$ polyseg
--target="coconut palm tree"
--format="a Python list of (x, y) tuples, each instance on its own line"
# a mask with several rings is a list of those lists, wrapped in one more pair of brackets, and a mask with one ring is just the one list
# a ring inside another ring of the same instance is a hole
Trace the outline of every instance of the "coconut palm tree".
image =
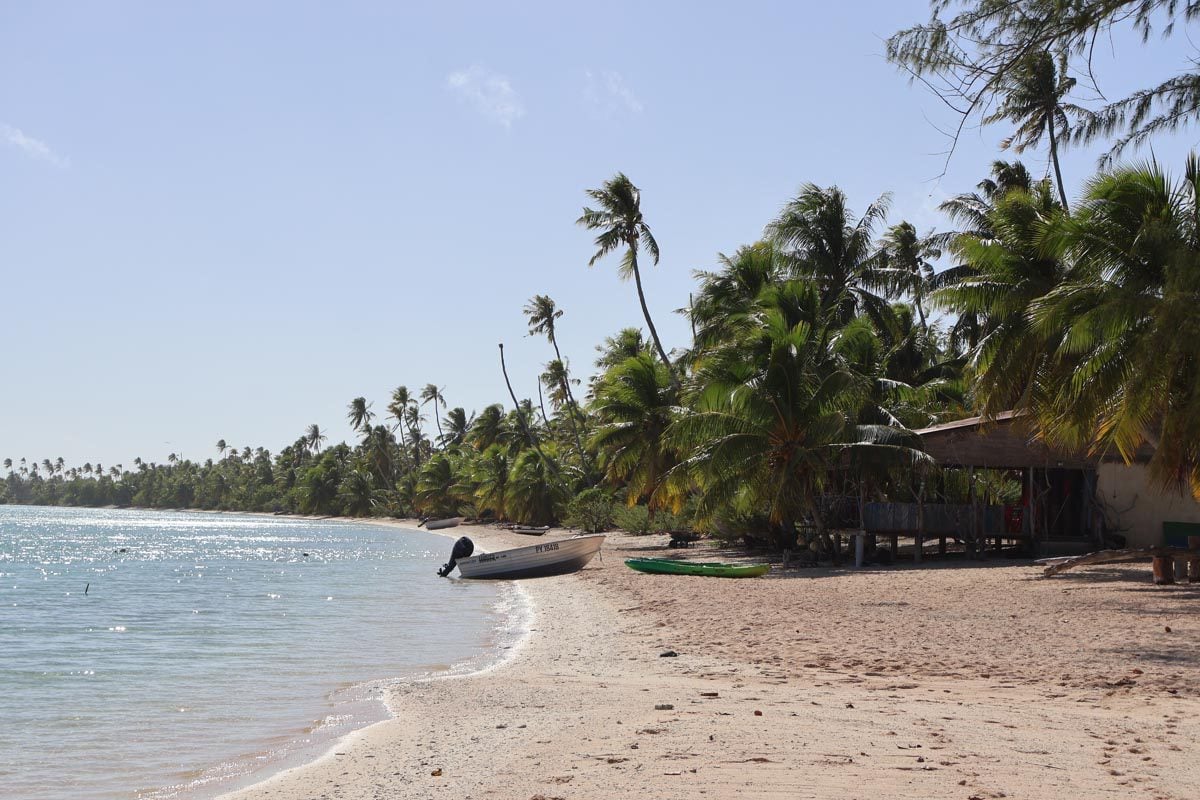
[(508, 520), (507, 490), (512, 461), (505, 447), (494, 443), (483, 451), (473, 463), (472, 472), (472, 479), (475, 485), (474, 498), (481, 511), (492, 511), (500, 521)]
[(375, 415), (370, 409), (371, 404), (366, 401), (364, 397), (356, 397), (349, 403), (347, 418), (351, 425), (353, 430), (357, 432), (364, 429), (369, 430), (371, 420)]
[(455, 407), (448, 412), (443, 421), (447, 431), (441, 441), (442, 447), (455, 447), (463, 443), (474, 418), (468, 419), (465, 410), (460, 407)]
[(219, 456), (223, 456), (228, 447), (226, 440), (222, 439), (217, 440), (216, 447), (218, 450)]
[(422, 406), (428, 403), (433, 403), (433, 415), (438, 429), (439, 441), (443, 440), (443, 433), (440, 418), (438, 415), (438, 406), (445, 410), (447, 404), (443, 396), (444, 387), (440, 388), (433, 384), (427, 384), (425, 388), (421, 391), (420, 397)]
[(715, 271), (696, 271), (693, 276), (700, 281), (700, 288), (695, 294), (688, 310), (695, 334), (694, 349), (701, 350), (727, 339), (730, 324), (747, 310), (765, 287), (781, 282), (789, 276), (790, 266), (774, 243), (764, 240), (738, 249), (732, 257), (718, 253), (719, 270)]
[(677, 461), (676, 450), (667, 442), (666, 433), (673, 420), (678, 394), (665, 367), (648, 353), (640, 353), (608, 371), (597, 384), (593, 409), (600, 424), (591, 440), (591, 446), (600, 452), (606, 479), (612, 484), (626, 486), (628, 503), (631, 507), (646, 498), (651, 522), (657, 510), (667, 506), (678, 508), (683, 494), (664, 485), (665, 476)]
[(320, 451), (322, 443), (328, 439), (321, 431), (318, 425), (314, 423), (308, 426), (305, 433), (304, 440), (310, 451), (315, 455)]
[(842, 298), (830, 298), (824, 286), (797, 279), (763, 291), (733, 337), (707, 353), (696, 370), (697, 399), (668, 430), (668, 440), (689, 456), (670, 472), (669, 482), (694, 480), (700, 487), (699, 515), (711, 519), (723, 513), (767, 513), (776, 530), (776, 544), (787, 549), (795, 545), (798, 524), (807, 518), (816, 528), (815, 538), (831, 551), (821, 496), (830, 481), (842, 470), (873, 462), (910, 466), (930, 463), (916, 448), (915, 437), (895, 425), (862, 425), (855, 418), (871, 388), (869, 378), (855, 371), (833, 346), (840, 329)]
[(1032, 408), (1050, 386), (1046, 371), (1047, 340), (1034, 328), (1029, 312), (1031, 304), (1061, 284), (1067, 273), (1061, 253), (1049, 248), (1046, 235), (1064, 213), (1049, 183), (1042, 180), (1029, 193), (1015, 188), (996, 200), (987, 215), (988, 237), (965, 234), (957, 238), (950, 249), (963, 267), (956, 281), (935, 291), (931, 297), (935, 305), (952, 312), (978, 317), (984, 333), (968, 354), (976, 404), (985, 415), (1017, 408)]
[(1073, 265), (1065, 281), (1029, 304), (1037, 338), (1052, 343), (1052, 393), (1037, 410), (1045, 434), (1069, 446), (1117, 452), (1131, 462), (1145, 442), (1155, 445), (1149, 468), (1162, 483), (1189, 489), (1200, 500), (1200, 314), (1196, 313), (1200, 290), (1200, 160), (1193, 154), (1187, 161), (1182, 181), (1176, 182), (1154, 162), (1098, 175), (1088, 183), (1074, 219), (1063, 219), (1049, 236), (1048, 247), (1060, 247)]
[(844, 324), (860, 313), (865, 313), (881, 328), (890, 324), (890, 305), (878, 292), (886, 287), (886, 276), (881, 270), (884, 263), (875, 243), (875, 229), (884, 221), (891, 197), (885, 194), (869, 205), (860, 218), (849, 210), (846, 195), (837, 186), (824, 189), (810, 183), (804, 185), (797, 196), (787, 204), (767, 229), (768, 238), (789, 258), (792, 274), (814, 280), (821, 290), (822, 302), (827, 306), (837, 303), (837, 321)]
[(909, 222), (904, 221), (888, 229), (880, 243), (884, 266), (880, 271), (888, 291), (895, 297), (906, 296), (911, 297), (920, 319), (921, 328), (928, 334), (929, 329), (923, 302), (929, 291), (934, 272), (933, 262), (942, 256), (941, 242), (938, 237), (931, 235), (924, 238), (919, 237), (916, 228)]
[(1064, 100), (1076, 84), (1075, 79), (1067, 75), (1065, 54), (1056, 60), (1047, 50), (1029, 53), (1005, 78), (1002, 89), (1003, 97), (996, 110), (982, 119), (984, 123), (1007, 121), (1017, 126), (1015, 132), (1001, 142), (1001, 147), (1019, 153), (1028, 148), (1038, 146), (1044, 134), (1048, 138), (1049, 159), (1054, 169), (1060, 201), (1065, 212), (1069, 207), (1058, 155), (1060, 142), (1070, 136), (1072, 128), (1071, 118), (1086, 118), (1090, 112)]
[[(579, 409), (572, 392), (568, 368), (561, 355), (556, 336), (556, 322), (563, 314), (550, 297), (545, 295), (535, 295), (524, 308), (527, 318), (530, 335), (544, 334), (554, 348), (556, 357), (543, 376), (543, 380), (551, 391), (558, 390), (565, 398), (567, 405), (567, 414), (578, 453), (582, 464), (591, 472), (591, 461), (584, 449), (578, 423)], [(551, 376), (551, 381), (545, 381), (546, 374)]]
[(641, 308), (658, 355), (671, 372), (673, 382), (677, 383), (671, 362), (656, 330), (646, 303), (639, 266), (638, 253), (644, 250), (656, 265), (659, 261), (660, 251), (640, 208), (640, 190), (622, 173), (618, 173), (598, 189), (587, 189), (587, 195), (598, 205), (597, 209), (586, 207), (576, 223), (591, 231), (598, 231), (594, 243), (597, 249), (588, 263), (589, 267), (615, 250), (624, 247), (625, 253), (618, 268), (620, 279), (634, 278)]

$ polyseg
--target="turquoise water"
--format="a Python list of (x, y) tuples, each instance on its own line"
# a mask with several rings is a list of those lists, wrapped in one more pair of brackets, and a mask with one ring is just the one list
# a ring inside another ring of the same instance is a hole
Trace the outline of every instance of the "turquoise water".
[(386, 682), (453, 669), (468, 670), (494, 658), (512, 634), (513, 589), (437, 578), (434, 571), (447, 558), (452, 540), (430, 534), (360, 524), (220, 514), (0, 506), (0, 794), (13, 800), (205, 797), (319, 753), (338, 736), (386, 716), (379, 696)]

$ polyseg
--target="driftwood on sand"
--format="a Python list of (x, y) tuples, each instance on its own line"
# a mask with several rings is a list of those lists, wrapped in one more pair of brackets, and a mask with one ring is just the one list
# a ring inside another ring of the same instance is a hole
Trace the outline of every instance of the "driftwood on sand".
[(1146, 560), (1147, 559), (1167, 557), (1186, 559), (1200, 558), (1200, 552), (1183, 547), (1155, 546), (1144, 548), (1105, 550), (1074, 557), (1050, 560), (1043, 573), (1045, 578), (1076, 567), (1104, 563), (1114, 563)]

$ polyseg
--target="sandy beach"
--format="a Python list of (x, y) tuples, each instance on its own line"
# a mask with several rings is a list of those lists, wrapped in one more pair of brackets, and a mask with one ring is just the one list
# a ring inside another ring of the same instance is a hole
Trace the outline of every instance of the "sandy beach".
[[(501, 666), (471, 676), (394, 685), (387, 697), (395, 718), (351, 735), (319, 760), (226, 796), (227, 800), (367, 798), (774, 798), (900, 798), (1194, 797), (1200, 782), (1200, 625), (1195, 612), (1200, 586), (1154, 587), (1147, 566), (1087, 569), (1046, 580), (1030, 562), (992, 561), (861, 570), (778, 568), (764, 578), (743, 581), (639, 574), (623, 566), (624, 557), (666, 553), (666, 537), (611, 534), (599, 559), (577, 574), (522, 582), (533, 604), (532, 631)], [(532, 543), (526, 536), (466, 526), (452, 530), (487, 550)], [(698, 560), (741, 557), (700, 546), (678, 555)]]

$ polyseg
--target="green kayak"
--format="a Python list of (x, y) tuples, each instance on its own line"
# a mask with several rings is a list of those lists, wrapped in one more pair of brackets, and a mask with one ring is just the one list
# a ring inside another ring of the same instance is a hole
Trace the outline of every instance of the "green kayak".
[(643, 558), (639, 559), (626, 559), (625, 564), (635, 570), (646, 573), (691, 575), (736, 578), (757, 577), (766, 574), (770, 569), (770, 564), (749, 564), (745, 565), (715, 562), (704, 563), (654, 558)]

